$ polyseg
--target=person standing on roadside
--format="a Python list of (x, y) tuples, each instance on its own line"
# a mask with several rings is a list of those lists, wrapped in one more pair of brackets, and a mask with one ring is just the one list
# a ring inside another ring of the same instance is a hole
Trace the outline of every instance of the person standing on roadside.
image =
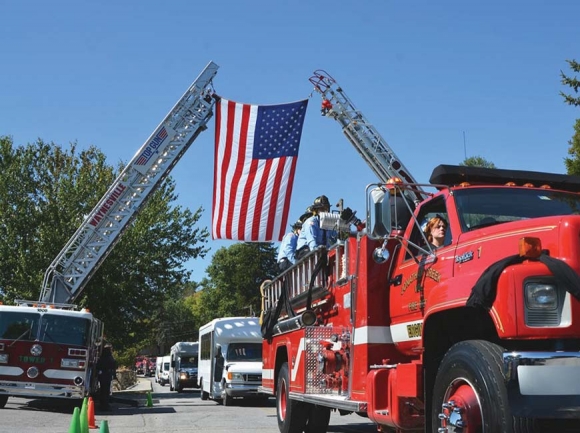
[(117, 363), (112, 353), (112, 346), (108, 344), (103, 348), (101, 355), (96, 364), (96, 369), (98, 374), (99, 388), (99, 409), (105, 411), (110, 411), (111, 409), (109, 401), (111, 392), (111, 385), (112, 381), (116, 376)]

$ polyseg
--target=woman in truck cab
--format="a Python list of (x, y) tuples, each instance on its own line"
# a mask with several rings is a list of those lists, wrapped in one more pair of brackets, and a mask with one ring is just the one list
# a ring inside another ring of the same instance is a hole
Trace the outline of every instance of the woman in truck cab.
[(446, 232), (448, 224), (446, 220), (439, 215), (437, 215), (429, 220), (424, 230), (426, 236), (429, 243), (434, 250), (443, 246), (444, 246)]

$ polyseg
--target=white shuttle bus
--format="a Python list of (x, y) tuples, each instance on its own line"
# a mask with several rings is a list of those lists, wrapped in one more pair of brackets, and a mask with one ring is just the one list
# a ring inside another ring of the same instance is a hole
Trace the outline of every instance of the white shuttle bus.
[(198, 342), (178, 342), (170, 348), (170, 366), (169, 379), (170, 391), (182, 392), (184, 388), (198, 388)]
[(231, 317), (215, 319), (199, 328), (199, 351), (198, 372), (201, 400), (211, 399), (222, 402), (225, 406), (233, 404), (233, 399), (237, 397), (267, 399), (268, 395), (257, 392), (262, 380), (262, 337), (258, 318), (252, 317)]
[(169, 383), (169, 376), (171, 360), (171, 356), (167, 355), (162, 357), (161, 370), (159, 379), (158, 383), (162, 386), (164, 386)]

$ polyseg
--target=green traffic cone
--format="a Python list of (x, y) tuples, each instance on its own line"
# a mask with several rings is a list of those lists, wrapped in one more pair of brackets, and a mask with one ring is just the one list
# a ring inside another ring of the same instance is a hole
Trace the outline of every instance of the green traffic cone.
[(153, 407), (152, 396), (151, 397), (151, 393), (150, 390), (147, 394), (147, 407)]
[(109, 433), (108, 422), (107, 420), (102, 420), (100, 426), (99, 433)]
[(73, 413), (73, 414), (68, 432), (69, 433), (81, 433), (80, 426), (80, 411), (79, 407), (75, 407)]
[(83, 403), (83, 405), (80, 411), (80, 417), (79, 415), (80, 423), (79, 421), (80, 427), (80, 433), (89, 433), (88, 420), (88, 408), (87, 404)]

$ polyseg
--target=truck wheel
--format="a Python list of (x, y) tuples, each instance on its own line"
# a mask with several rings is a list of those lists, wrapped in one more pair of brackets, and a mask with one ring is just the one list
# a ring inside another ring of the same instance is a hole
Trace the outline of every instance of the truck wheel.
[(176, 389), (176, 390), (178, 393), (182, 393), (183, 391), (183, 387), (180, 385), (178, 385)]
[(203, 384), (204, 383), (200, 382), (200, 396), (201, 400), (208, 400), (209, 396), (209, 393), (204, 391), (203, 388)]
[(305, 429), (308, 416), (308, 408), (306, 404), (293, 400), (289, 398), (290, 383), (289, 374), (288, 363), (283, 363), (280, 369), (277, 386), (276, 397), (276, 407), (278, 423), (280, 433), (302, 433)]
[(4, 408), (7, 403), (8, 397), (8, 395), (0, 395), (0, 409)]
[(463, 432), (463, 431), (489, 433), (501, 432), (510, 433), (531, 433), (536, 431), (534, 420), (512, 417), (503, 376), (501, 370), (503, 349), (499, 346), (484, 340), (471, 340), (455, 344), (445, 355), (438, 370), (433, 391), (431, 420), (433, 433), (441, 428), (450, 433)]
[(320, 405), (311, 404), (310, 407), (308, 419), (306, 427), (304, 431), (306, 433), (326, 433), (329, 425), (331, 410), (329, 407), (319, 406)]

